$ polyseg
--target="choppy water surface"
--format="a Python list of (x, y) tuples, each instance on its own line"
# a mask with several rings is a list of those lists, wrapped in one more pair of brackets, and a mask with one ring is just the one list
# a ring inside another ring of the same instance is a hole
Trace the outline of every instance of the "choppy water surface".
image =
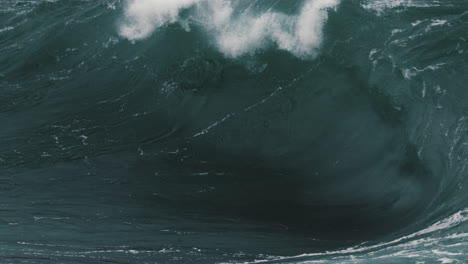
[(468, 263), (468, 181), (468, 0), (399, 0), (105, 0), (2, 0), (0, 4), (0, 263), (442, 263)]

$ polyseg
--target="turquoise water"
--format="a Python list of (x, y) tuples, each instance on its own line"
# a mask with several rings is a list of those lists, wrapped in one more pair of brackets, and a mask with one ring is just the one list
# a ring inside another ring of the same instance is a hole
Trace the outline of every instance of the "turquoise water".
[(0, 263), (437, 263), (468, 263), (468, 89), (468, 1), (462, 0), (354, 0), (127, 0), (2, 0), (0, 6)]

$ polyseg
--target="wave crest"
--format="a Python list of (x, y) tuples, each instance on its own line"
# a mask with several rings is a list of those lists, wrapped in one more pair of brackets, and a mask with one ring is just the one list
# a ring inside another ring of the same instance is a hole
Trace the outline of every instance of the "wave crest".
[[(305, 58), (312, 58), (316, 56), (322, 42), (322, 30), (328, 16), (327, 10), (335, 7), (339, 4), (339, 0), (306, 0), (297, 14), (289, 14), (282, 12), (274, 11), (270, 8), (260, 11), (254, 11), (250, 8), (243, 9), (239, 1), (217, 0), (179, 0), (175, 1), (155, 0), (129, 0), (125, 9), (125, 16), (119, 30), (120, 35), (130, 40), (140, 40), (149, 37), (156, 30), (166, 25), (183, 21), (180, 15), (182, 10), (189, 9), (191, 22), (202, 28), (212, 39), (219, 51), (227, 57), (233, 58), (257, 52), (273, 45), (279, 49), (288, 51), (298, 57)], [(185, 28), (189, 31), (189, 23), (185, 23)]]

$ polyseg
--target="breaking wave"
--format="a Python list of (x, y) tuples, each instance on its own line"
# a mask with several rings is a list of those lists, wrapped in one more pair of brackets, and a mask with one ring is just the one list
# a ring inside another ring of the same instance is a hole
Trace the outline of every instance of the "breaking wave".
[[(251, 54), (273, 45), (282, 50), (286, 50), (299, 57), (304, 58), (315, 57), (322, 42), (322, 29), (328, 15), (328, 9), (338, 6), (339, 0), (325, 0), (317, 1), (311, 0), (301, 3), (298, 14), (290, 14), (274, 10), (274, 4), (269, 8), (257, 9), (253, 4), (239, 1), (217, 0), (179, 0), (175, 1), (135, 0), (127, 3), (125, 10), (125, 20), (120, 27), (120, 34), (131, 40), (137, 40), (146, 38), (162, 27), (172, 23), (179, 23), (189, 32), (192, 24), (199, 26), (212, 38), (216, 47), (228, 57), (237, 57), (247, 54)], [(187, 9), (191, 9), (182, 16), (181, 12)], [(297, 5), (297, 2), (290, 5)]]
[(153, 263), (436, 263), (465, 263), (468, 245), (468, 133), (468, 67), (468, 2), (452, 0), (370, 0), (350, 1), (328, 0), (102, 0), (4, 0), (0, 5), (0, 155), (1, 263)]

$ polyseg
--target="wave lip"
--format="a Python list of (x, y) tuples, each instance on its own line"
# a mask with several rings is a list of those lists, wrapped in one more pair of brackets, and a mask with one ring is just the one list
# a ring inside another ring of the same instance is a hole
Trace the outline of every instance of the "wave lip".
[(208, 34), (215, 44), (218, 50), (228, 57), (233, 58), (253, 53), (273, 45), (282, 50), (288, 51), (297, 57), (306, 58), (314, 58), (317, 54), (322, 41), (322, 29), (327, 19), (328, 14), (327, 10), (335, 7), (339, 4), (339, 0), (308, 0), (304, 2), (298, 14), (289, 14), (272, 10), (268, 8), (262, 11), (255, 12), (248, 8), (244, 8), (237, 2), (222, 0), (180, 0), (167, 2), (162, 0), (147, 0), (141, 1), (129, 0), (125, 9), (125, 17), (119, 32), (121, 36), (133, 41), (147, 38), (156, 30), (166, 25), (178, 22), (184, 25), (186, 30), (190, 30), (187, 21), (183, 21), (180, 14), (183, 9), (191, 9), (190, 18)]

